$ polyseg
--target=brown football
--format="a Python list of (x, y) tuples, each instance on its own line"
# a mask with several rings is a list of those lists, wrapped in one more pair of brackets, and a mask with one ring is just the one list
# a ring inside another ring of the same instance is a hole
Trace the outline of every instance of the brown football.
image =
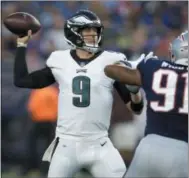
[(8, 30), (9, 30), (13, 33), (21, 37), (27, 35), (27, 31), (30, 30), (32, 30), (32, 34), (34, 34), (40, 30), (41, 26), (41, 25), (38, 19), (37, 19), (32, 15), (28, 13), (24, 12), (17, 12), (12, 14), (11, 14), (7, 17), (4, 20), (4, 24)]

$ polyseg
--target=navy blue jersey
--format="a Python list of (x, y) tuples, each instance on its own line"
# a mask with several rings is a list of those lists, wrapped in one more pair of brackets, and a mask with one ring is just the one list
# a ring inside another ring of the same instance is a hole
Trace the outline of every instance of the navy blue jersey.
[(145, 131), (145, 135), (150, 134), (156, 134), (176, 139), (182, 140), (188, 142), (188, 67), (170, 62), (157, 59), (148, 59), (148, 60), (140, 62), (137, 67), (141, 74), (142, 78), (142, 86), (146, 94), (147, 102), (147, 122)]

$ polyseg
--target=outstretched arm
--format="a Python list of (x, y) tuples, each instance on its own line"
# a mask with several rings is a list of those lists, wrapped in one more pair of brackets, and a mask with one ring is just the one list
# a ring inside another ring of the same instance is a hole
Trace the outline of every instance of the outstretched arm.
[(14, 82), (15, 86), (23, 88), (33, 88), (33, 89), (46, 87), (54, 83), (55, 81), (55, 80), (50, 68), (47, 67), (43, 69), (33, 72), (29, 74), (28, 71), (26, 61), (26, 52), (27, 40), (30, 38), (28, 37), (23, 37), (23, 39), (19, 38), (21, 39), (18, 38), (18, 45), (20, 45), (17, 49), (14, 64)]
[[(142, 54), (141, 55), (137, 60), (132, 62), (132, 65), (127, 61), (119, 61), (114, 64), (106, 66), (104, 70), (105, 74), (109, 77), (115, 80), (128, 85), (135, 85), (140, 86), (142, 85), (142, 81), (143, 73), (145, 73), (147, 67), (143, 67), (147, 65), (146, 61), (152, 59), (158, 59), (158, 57), (153, 55), (155, 53), (151, 52), (148, 55)], [(137, 65), (139, 68), (139, 64), (141, 66), (142, 63), (142, 69), (140, 69), (140, 71), (137, 69), (132, 69), (132, 66), (135, 68)]]
[(109, 65), (105, 67), (104, 71), (107, 76), (113, 79), (122, 83), (130, 85), (134, 85), (141, 86), (142, 84), (141, 75), (139, 71), (140, 70), (134, 69), (132, 69), (128, 67), (124, 67), (114, 64), (116, 65)]

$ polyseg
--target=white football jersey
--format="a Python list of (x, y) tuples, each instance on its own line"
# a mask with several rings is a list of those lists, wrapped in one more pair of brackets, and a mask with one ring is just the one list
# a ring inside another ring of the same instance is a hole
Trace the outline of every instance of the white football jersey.
[(110, 124), (111, 113), (112, 109), (113, 97), (113, 86), (114, 80), (107, 77), (104, 72), (105, 65), (112, 64), (119, 60), (125, 60), (126, 58), (124, 54), (120, 53), (106, 51), (102, 52), (99, 56), (87, 64), (83, 66), (78, 64), (73, 58), (70, 53), (70, 50), (66, 50), (64, 51), (56, 51), (52, 53), (47, 61), (47, 66), (51, 69), (55, 79), (59, 85), (58, 118), (56, 131), (56, 135), (60, 137), (66, 137), (66, 136), (77, 139), (96, 139), (108, 135), (108, 131)]

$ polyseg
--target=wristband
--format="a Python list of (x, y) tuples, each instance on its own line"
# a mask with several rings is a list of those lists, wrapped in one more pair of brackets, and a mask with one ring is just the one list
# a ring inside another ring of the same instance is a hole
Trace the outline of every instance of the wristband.
[(139, 102), (141, 103), (134, 103), (131, 99), (131, 109), (135, 112), (141, 112), (141, 111), (143, 108), (144, 104), (143, 99)]
[(22, 42), (17, 42), (17, 47), (27, 47), (27, 44), (26, 44)]

